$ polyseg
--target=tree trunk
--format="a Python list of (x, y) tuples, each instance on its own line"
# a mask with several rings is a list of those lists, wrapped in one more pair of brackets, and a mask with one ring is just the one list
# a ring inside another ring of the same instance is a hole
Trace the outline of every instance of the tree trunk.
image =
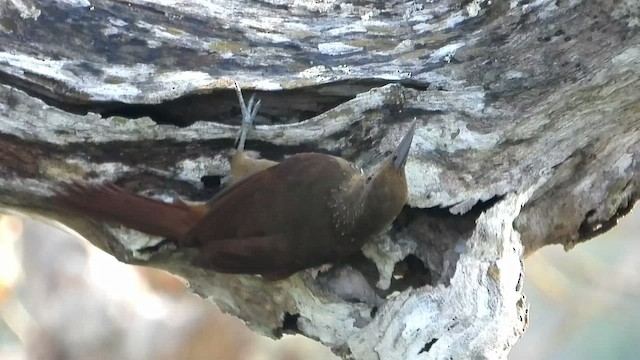
[[(294, 331), (321, 341), (346, 359), (423, 359), (504, 358), (526, 329), (528, 306), (522, 293), (523, 255), (552, 243), (569, 248), (611, 228), (637, 201), (640, 143), (640, 4), (637, 0), (607, 1), (446, 0), (418, 2), (340, 1), (328, 2), (274, 0), (256, 1), (58, 1), (11, 0), (0, 7), (0, 207), (60, 221), (121, 261), (165, 269), (188, 279), (193, 291), (216, 302), (220, 308), (245, 320), (253, 330), (271, 336)], [(408, 205), (388, 232), (367, 244), (359, 256), (324, 273), (309, 269), (283, 281), (269, 282), (258, 277), (217, 274), (188, 266), (192, 252), (165, 246), (150, 247), (161, 240), (130, 230), (71, 216), (47, 201), (54, 188), (65, 181), (112, 182), (135, 192), (167, 199), (176, 194), (192, 201), (208, 199), (223, 186), (240, 115), (232, 81), (263, 99), (257, 128), (249, 134), (247, 148), (274, 161), (298, 152), (315, 151), (342, 156), (369, 170), (393, 147), (411, 121), (418, 123), (407, 171), (410, 192)]]

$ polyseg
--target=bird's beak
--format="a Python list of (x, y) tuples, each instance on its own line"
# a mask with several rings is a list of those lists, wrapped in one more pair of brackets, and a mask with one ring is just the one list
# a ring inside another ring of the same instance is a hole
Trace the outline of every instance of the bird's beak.
[(416, 122), (414, 121), (396, 149), (393, 154), (393, 160), (392, 158), (394, 168), (397, 170), (404, 168), (406, 161), (408, 157), (412, 142), (415, 130), (415, 126)]

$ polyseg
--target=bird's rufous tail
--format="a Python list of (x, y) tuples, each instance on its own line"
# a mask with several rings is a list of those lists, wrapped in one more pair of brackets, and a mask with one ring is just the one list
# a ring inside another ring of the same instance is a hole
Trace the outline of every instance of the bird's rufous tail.
[(162, 236), (176, 241), (180, 240), (195, 223), (201, 218), (205, 211), (204, 205), (188, 205), (180, 201), (172, 203), (167, 203), (134, 194), (114, 185), (85, 185), (74, 183), (63, 187), (53, 198), (54, 203), (65, 209), (97, 219), (118, 224), (152, 235)]

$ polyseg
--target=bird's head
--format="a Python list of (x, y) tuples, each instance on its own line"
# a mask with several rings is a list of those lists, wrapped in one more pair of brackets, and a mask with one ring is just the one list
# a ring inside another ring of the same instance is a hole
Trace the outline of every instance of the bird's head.
[(387, 220), (390, 222), (398, 215), (407, 201), (408, 190), (407, 189), (407, 181), (404, 170), (411, 147), (416, 125), (414, 121), (409, 128), (409, 129), (396, 148), (384, 161), (380, 166), (367, 180), (367, 190), (366, 201), (369, 205), (367, 208), (371, 219)]

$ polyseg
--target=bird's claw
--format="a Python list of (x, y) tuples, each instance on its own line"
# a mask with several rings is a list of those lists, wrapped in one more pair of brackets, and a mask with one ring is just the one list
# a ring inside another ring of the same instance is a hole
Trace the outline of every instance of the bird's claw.
[(237, 149), (241, 151), (244, 149), (247, 134), (250, 128), (253, 126), (256, 115), (261, 105), (261, 100), (257, 98), (255, 94), (252, 95), (248, 103), (245, 103), (241, 89), (238, 83), (234, 80), (234, 84), (239, 102), (242, 115), (241, 128), (235, 138), (234, 144), (237, 145)]

